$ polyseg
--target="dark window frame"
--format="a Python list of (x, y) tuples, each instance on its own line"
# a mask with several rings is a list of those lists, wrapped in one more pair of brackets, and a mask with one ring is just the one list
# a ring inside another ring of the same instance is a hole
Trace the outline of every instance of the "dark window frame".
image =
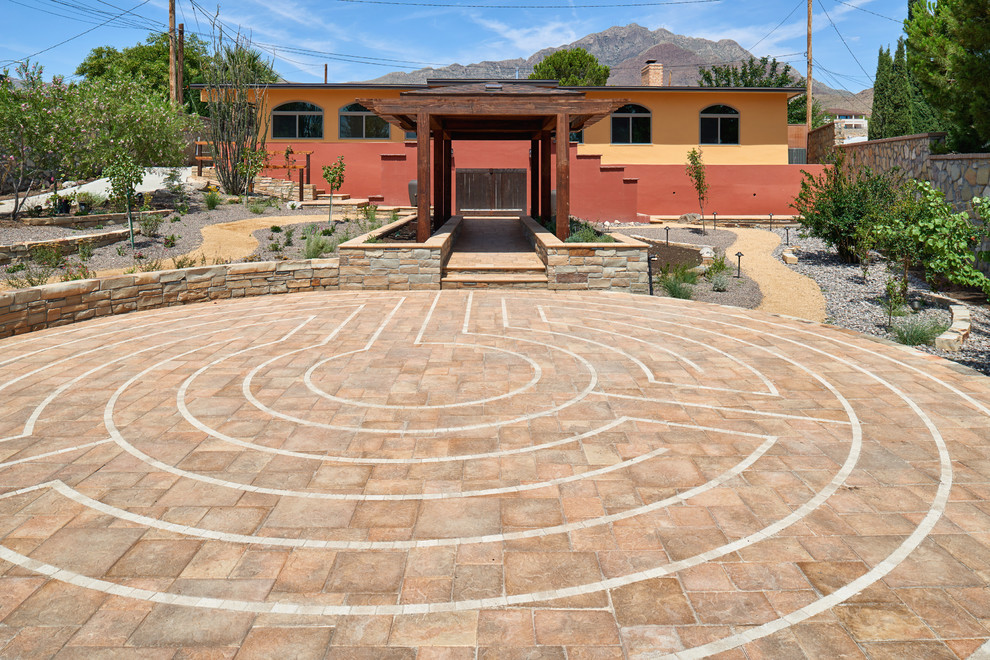
[[(627, 104), (612, 113), (610, 120), (610, 144), (652, 144), (652, 112), (646, 107), (636, 104)], [(643, 139), (644, 126), (646, 135)], [(637, 135), (641, 139), (634, 139)]]
[[(353, 102), (342, 107), (338, 111), (338, 138), (349, 140), (391, 140), (391, 135), (390, 125), (374, 113), (358, 103)], [(349, 134), (345, 135), (344, 127), (352, 122), (345, 122), (345, 118), (360, 118), (360, 135)], [(368, 123), (369, 117), (382, 122), (385, 135), (369, 135), (369, 128)]]
[[(699, 114), (699, 145), (741, 145), (741, 113), (731, 106), (723, 104), (716, 104), (705, 107)], [(705, 120), (714, 120), (715, 134), (714, 141), (706, 140)], [(723, 132), (728, 135), (723, 140)], [(730, 139), (734, 132), (735, 140)]]
[[(281, 104), (273, 109), (271, 115), (271, 135), (273, 140), (322, 140), (324, 136), (325, 121), (324, 116), (324, 110), (315, 104), (305, 101), (291, 101)], [(319, 117), (319, 135), (311, 135), (305, 136), (301, 135), (303, 127), (301, 121), (303, 117)], [(294, 130), (292, 135), (276, 135), (277, 118), (288, 118), (293, 118)], [(302, 104), (314, 109), (303, 109), (281, 110), (295, 104)]]

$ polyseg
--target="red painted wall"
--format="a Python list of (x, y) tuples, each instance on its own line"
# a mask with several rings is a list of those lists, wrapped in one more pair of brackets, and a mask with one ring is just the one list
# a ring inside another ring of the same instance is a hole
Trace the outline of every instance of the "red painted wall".
[[(697, 195), (682, 165), (601, 165), (600, 158), (592, 155), (577, 156), (576, 145), (571, 144), (571, 207), (573, 215), (590, 220), (634, 221), (648, 215), (678, 215), (698, 211)], [(416, 178), (416, 146), (414, 142), (307, 143), (305, 150), (312, 150), (312, 183), (325, 190), (320, 168), (343, 154), (346, 165), (345, 181), (341, 191), (355, 197), (384, 196), (384, 204), (405, 205), (409, 203), (407, 187), (409, 181)], [(708, 165), (706, 172), (710, 187), (706, 213), (716, 212), (725, 217), (733, 215), (790, 215), (794, 212), (789, 205), (799, 190), (803, 170), (817, 175), (824, 169), (823, 165)], [(528, 168), (529, 143), (502, 141), (453, 142), (454, 168)], [(268, 149), (279, 154), (287, 144), (283, 142), (268, 142)], [(286, 178), (285, 168), (269, 168), (266, 175)], [(304, 148), (297, 142), (294, 147), (301, 152)], [(552, 173), (556, 172), (554, 159)]]

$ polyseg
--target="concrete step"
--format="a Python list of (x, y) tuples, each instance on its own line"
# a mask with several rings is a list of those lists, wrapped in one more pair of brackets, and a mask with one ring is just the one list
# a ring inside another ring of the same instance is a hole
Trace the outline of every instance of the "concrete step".
[(503, 273), (449, 273), (441, 278), (441, 289), (486, 288), (511, 288), (546, 289), (548, 285), (545, 273)]
[(545, 267), (541, 264), (540, 266), (530, 265), (506, 265), (502, 266), (484, 265), (467, 265), (447, 266), (445, 273), (448, 275), (467, 276), (485, 274), (498, 274), (529, 275), (546, 278), (546, 272)]
[(335, 203), (339, 201), (348, 200), (350, 199), (350, 195), (341, 193), (334, 193), (332, 196), (328, 194), (322, 192), (318, 194), (317, 199), (323, 200), (327, 200), (332, 197)]

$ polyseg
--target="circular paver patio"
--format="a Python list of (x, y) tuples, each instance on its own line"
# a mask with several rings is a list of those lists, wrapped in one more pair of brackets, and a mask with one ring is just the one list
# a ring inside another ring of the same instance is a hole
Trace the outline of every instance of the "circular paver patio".
[(400, 293), (338, 292), (274, 296), (137, 313), (0, 341), (0, 657), (83, 656), (99, 647), (144, 658), (208, 652), (217, 657), (490, 657), (603, 658), (680, 656), (769, 657), (967, 657), (990, 637), (990, 460), (990, 381), (933, 357), (828, 327), (738, 309), (620, 294), (490, 291)]

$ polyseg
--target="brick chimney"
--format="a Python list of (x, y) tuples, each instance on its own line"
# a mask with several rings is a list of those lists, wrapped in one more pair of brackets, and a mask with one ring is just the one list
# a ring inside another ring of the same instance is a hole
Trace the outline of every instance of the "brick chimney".
[(647, 60), (641, 71), (641, 82), (642, 86), (664, 86), (664, 68), (662, 63), (659, 63), (655, 60)]

